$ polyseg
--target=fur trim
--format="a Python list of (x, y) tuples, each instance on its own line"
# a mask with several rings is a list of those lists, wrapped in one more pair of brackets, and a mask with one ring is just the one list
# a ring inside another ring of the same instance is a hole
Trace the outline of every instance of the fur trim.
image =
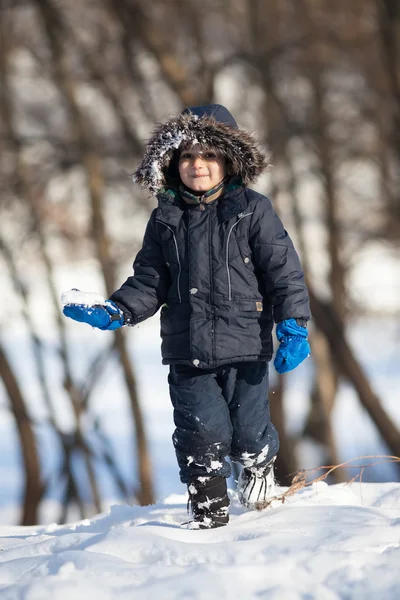
[(148, 143), (142, 160), (133, 176), (133, 180), (151, 192), (155, 193), (168, 186), (168, 169), (175, 152), (180, 148), (197, 144), (218, 150), (226, 157), (230, 164), (233, 175), (240, 176), (244, 184), (251, 184), (268, 166), (268, 154), (262, 152), (258, 144), (252, 135), (243, 130), (234, 128), (218, 121), (210, 116), (199, 117), (191, 114), (182, 114), (158, 126)]

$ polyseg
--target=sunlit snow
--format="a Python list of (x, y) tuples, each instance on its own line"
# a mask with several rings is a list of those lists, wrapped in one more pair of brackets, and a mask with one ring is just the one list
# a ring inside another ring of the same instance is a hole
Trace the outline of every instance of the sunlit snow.
[(187, 519), (186, 496), (172, 495), (160, 504), (149, 507), (112, 506), (108, 512), (91, 519), (62, 526), (0, 527), (0, 599), (5, 600), (86, 600), (177, 599), (210, 600), (267, 598), (271, 600), (397, 600), (400, 596), (400, 483), (336, 485), (328, 486), (322, 482), (299, 492), (285, 503), (259, 512), (245, 510), (232, 498), (230, 525), (215, 530), (197, 531), (181, 528), (180, 524)]

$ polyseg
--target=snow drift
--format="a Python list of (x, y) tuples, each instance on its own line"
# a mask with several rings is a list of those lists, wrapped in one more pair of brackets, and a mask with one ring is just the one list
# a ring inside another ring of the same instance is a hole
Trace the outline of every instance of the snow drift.
[(247, 511), (238, 504), (232, 492), (231, 525), (216, 530), (196, 531), (181, 529), (180, 524), (187, 519), (185, 496), (169, 496), (163, 504), (146, 507), (112, 506), (109, 512), (91, 519), (63, 526), (0, 527), (0, 599), (5, 600), (77, 600), (186, 599), (208, 600), (264, 598), (271, 600), (398, 600), (400, 593), (400, 483), (331, 485), (320, 482), (300, 491), (286, 502), (260, 512)]

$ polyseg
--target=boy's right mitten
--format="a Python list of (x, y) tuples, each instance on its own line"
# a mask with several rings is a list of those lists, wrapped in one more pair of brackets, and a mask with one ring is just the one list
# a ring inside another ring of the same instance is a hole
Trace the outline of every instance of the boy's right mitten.
[(276, 334), (280, 344), (275, 356), (274, 365), (277, 372), (281, 374), (288, 372), (294, 369), (306, 358), (310, 355), (310, 348), (308, 340), (308, 333), (307, 328), (302, 326), (297, 323), (296, 319), (292, 318), (278, 323), (276, 326)]
[(74, 289), (62, 294), (63, 311), (64, 315), (76, 321), (86, 323), (93, 327), (103, 330), (114, 330), (124, 325), (124, 316), (122, 312), (116, 304), (109, 300), (105, 301), (102, 297), (94, 293), (87, 293)]

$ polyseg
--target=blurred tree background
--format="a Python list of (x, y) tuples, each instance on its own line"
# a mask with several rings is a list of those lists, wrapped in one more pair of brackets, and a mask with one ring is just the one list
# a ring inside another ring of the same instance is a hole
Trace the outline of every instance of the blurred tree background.
[[(45, 418), (63, 455), (57, 474), (64, 491), (60, 522), (66, 521), (70, 504), (78, 505), (82, 518), (88, 515), (85, 497), (89, 488), (95, 511), (103, 509), (95, 463), (102, 460), (125, 502), (149, 503), (154, 501), (153, 478), (146, 428), (135, 381), (135, 365), (128, 353), (126, 331), (116, 331), (77, 373), (68, 339), (69, 322), (61, 316), (57, 272), (88, 264), (102, 281), (104, 295), (110, 294), (128, 275), (126, 268), (140, 247), (145, 222), (154, 204), (129, 179), (155, 124), (188, 105), (217, 102), (225, 103), (243, 127), (253, 131), (272, 151), (273, 171), (260, 180), (259, 189), (273, 199), (301, 254), (312, 299), (313, 324), (310, 332), (314, 363), (308, 415), (302, 435), (319, 443), (321, 461), (338, 463), (338, 441), (332, 432), (332, 415), (340, 382), (344, 380), (355, 389), (361, 406), (369, 414), (390, 455), (400, 456), (400, 433), (384, 404), (385, 389), (375, 389), (348, 339), (348, 327), (357, 316), (379, 316), (353, 292), (349, 277), (365, 247), (379, 247), (386, 257), (398, 255), (400, 234), (400, 6), (396, 0), (195, 0), (0, 0), (0, 257), (2, 284), (0, 327), (0, 388), (16, 421), (25, 475), (20, 523), (35, 524), (49, 481), (41, 465), (36, 426), (21, 381), (25, 371), (3, 339), (17, 319), (30, 339), (37, 398), (46, 405)], [(136, 477), (129, 482), (122, 474), (100, 425), (88, 419), (96, 386), (109, 361), (118, 361), (121, 381), (129, 397), (135, 442)], [(288, 435), (284, 406), (287, 378), (277, 378), (271, 408), (282, 442), (277, 475), (282, 484), (301, 466), (297, 440)], [(55, 334), (55, 342), (49, 344), (35, 318), (35, 293), (45, 297), (45, 323)], [(61, 393), (70, 403), (74, 425), (66, 432), (60, 425), (56, 399)], [(387, 315), (398, 321), (400, 306), (387, 307)], [(76, 473), (75, 461), (80, 460), (81, 476)], [(374, 346), (366, 331), (366, 343)]]

